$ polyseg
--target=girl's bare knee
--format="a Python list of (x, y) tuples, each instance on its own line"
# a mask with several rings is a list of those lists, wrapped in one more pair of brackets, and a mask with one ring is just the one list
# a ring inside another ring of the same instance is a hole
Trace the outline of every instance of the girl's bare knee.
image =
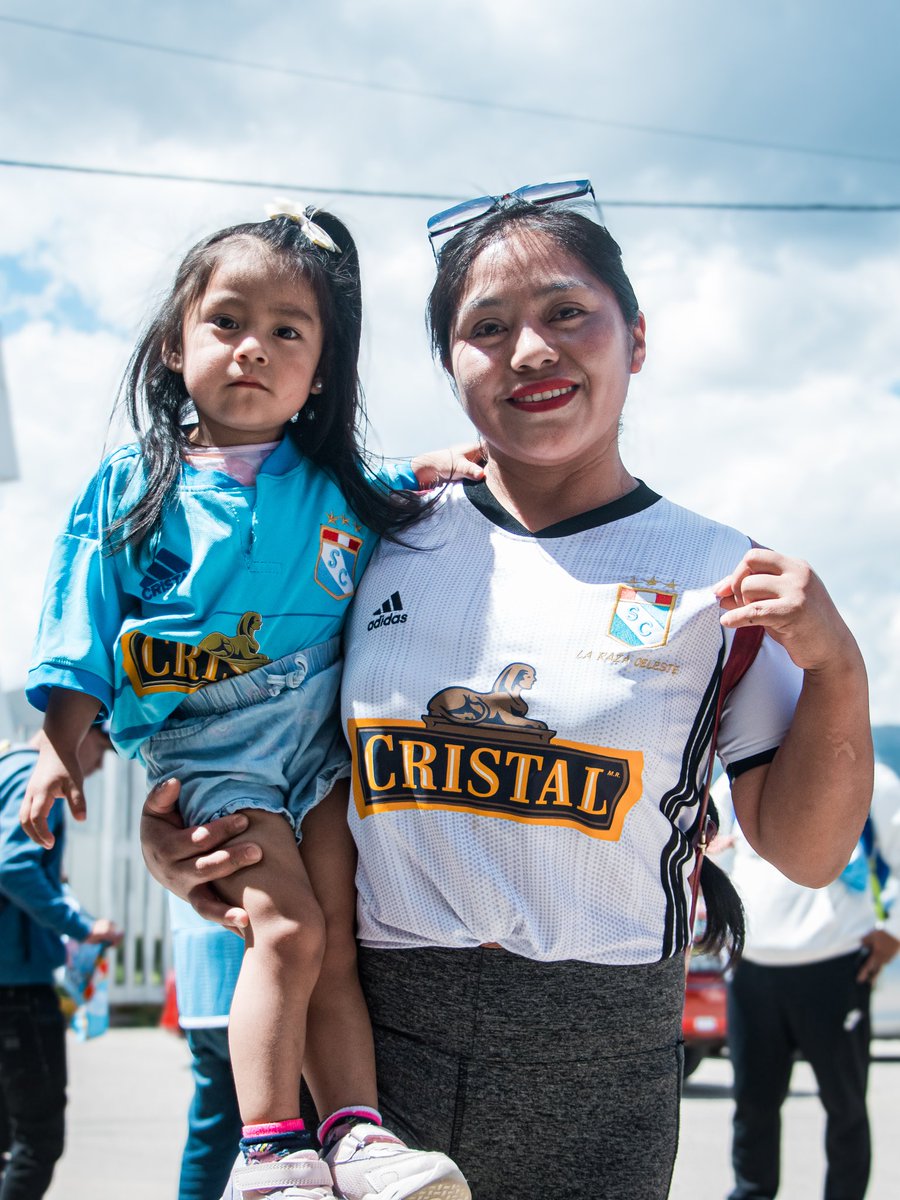
[(280, 912), (266, 905), (263, 910), (251, 916), (251, 945), (274, 957), (287, 968), (300, 971), (320, 970), (326, 951), (325, 923), (320, 910), (314, 906), (302, 914)]

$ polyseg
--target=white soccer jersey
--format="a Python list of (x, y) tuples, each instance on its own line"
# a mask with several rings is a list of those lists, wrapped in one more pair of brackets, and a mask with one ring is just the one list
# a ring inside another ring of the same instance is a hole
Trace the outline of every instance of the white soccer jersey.
[[(643, 484), (618, 501), (533, 535), (520, 526), (481, 485), (450, 487), (429, 517), (403, 536), (410, 547), (382, 541), (363, 579), (348, 624), (342, 712), (354, 760), (350, 822), (360, 850), (359, 887), (360, 939), (372, 948), (469, 947), (491, 942), (529, 958), (635, 965), (677, 954), (687, 944), (687, 880), (692, 864), (691, 845), (722, 668), (733, 636), (722, 630), (712, 585), (734, 568), (750, 544), (747, 537), (663, 500)], [(726, 702), (717, 749), (727, 765), (769, 761), (789, 726), (802, 676), (779, 645), (767, 637), (751, 669)]]

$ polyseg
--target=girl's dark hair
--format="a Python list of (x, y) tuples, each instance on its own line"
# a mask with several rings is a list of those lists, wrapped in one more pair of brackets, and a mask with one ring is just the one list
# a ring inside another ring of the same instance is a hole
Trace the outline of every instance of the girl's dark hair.
[(484, 217), (465, 227), (441, 248), (436, 278), (427, 303), (427, 323), (435, 356), (447, 368), (449, 361), (453, 326), (473, 261), (484, 248), (507, 237), (518, 229), (549, 236), (565, 251), (581, 261), (590, 272), (613, 291), (628, 329), (632, 329), (638, 319), (639, 307), (634, 291), (623, 267), (620, 247), (606, 229), (577, 212), (553, 205), (537, 206), (525, 200), (497, 206)]
[(129, 543), (141, 543), (156, 531), (178, 483), (182, 458), (189, 448), (186, 420), (192, 406), (182, 374), (167, 366), (168, 356), (181, 351), (184, 322), (189, 309), (200, 301), (216, 268), (236, 245), (256, 241), (276, 258), (283, 269), (309, 285), (315, 295), (323, 331), (323, 347), (317, 373), (323, 383), (323, 393), (306, 401), (302, 419), (288, 424), (288, 432), (305, 456), (328, 472), (344, 494), (357, 517), (379, 534), (389, 534), (416, 519), (416, 505), (405, 502), (367, 473), (362, 442), (365, 411), (357, 367), (361, 335), (362, 307), (358, 251), (348, 230), (338, 218), (324, 210), (307, 209), (307, 215), (330, 236), (339, 249), (337, 253), (310, 242), (297, 221), (287, 216), (227, 227), (198, 242), (183, 258), (171, 289), (146, 328), (132, 356), (120, 392), (119, 402), (139, 439), (144, 474), (143, 488), (136, 503), (106, 530), (108, 548), (114, 553)]

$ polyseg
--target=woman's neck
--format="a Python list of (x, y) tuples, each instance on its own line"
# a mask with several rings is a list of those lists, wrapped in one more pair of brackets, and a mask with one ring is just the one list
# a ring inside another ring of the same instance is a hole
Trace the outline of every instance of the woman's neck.
[(626, 469), (617, 454), (612, 462), (592, 462), (575, 466), (544, 467), (492, 458), (488, 461), (485, 478), (486, 484), (499, 503), (527, 529), (536, 531), (612, 502), (627, 494), (638, 486), (638, 482)]

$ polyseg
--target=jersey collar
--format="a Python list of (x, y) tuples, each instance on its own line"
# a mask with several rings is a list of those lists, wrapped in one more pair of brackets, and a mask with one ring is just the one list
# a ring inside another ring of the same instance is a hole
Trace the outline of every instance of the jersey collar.
[(550, 525), (538, 531), (529, 531), (502, 506), (488, 488), (485, 480), (464, 483), (465, 495), (478, 511), (494, 524), (508, 532), (531, 538), (553, 538), (562, 537), (599, 527), (644, 511), (662, 498), (639, 479), (636, 488), (625, 495), (609, 503)]

